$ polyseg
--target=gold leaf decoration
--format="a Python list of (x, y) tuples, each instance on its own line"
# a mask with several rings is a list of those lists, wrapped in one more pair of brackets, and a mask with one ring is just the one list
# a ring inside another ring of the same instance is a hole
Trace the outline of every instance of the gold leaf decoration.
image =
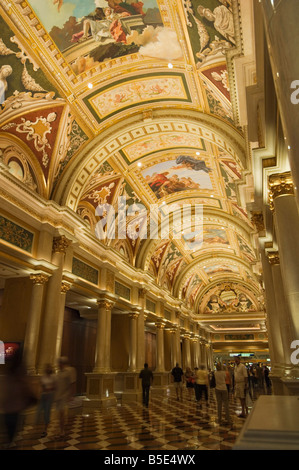
[(28, 90), (35, 92), (36, 91), (45, 91), (40, 85), (36, 83), (36, 82), (30, 75), (27, 70), (26, 66), (24, 64), (24, 68), (22, 74), (22, 83), (24, 87)]

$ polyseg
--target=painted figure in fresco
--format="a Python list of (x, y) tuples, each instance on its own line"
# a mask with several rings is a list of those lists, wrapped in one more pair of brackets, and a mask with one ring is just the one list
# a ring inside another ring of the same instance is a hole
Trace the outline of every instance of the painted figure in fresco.
[(139, 1), (136, 2), (131, 0), (132, 1), (124, 0), (126, 1), (118, 0), (106, 0), (110, 8), (111, 8), (117, 13), (122, 13), (126, 12), (132, 15), (140, 14), (144, 15), (143, 6), (143, 2)]
[(103, 9), (99, 7), (94, 12), (82, 18), (83, 22), (83, 31), (80, 33), (74, 34), (72, 38), (72, 42), (79, 42), (90, 38), (89, 31), (95, 41), (100, 42), (106, 39), (110, 39), (116, 42), (126, 42), (126, 35), (121, 25), (120, 18), (127, 16), (131, 16), (129, 13), (125, 12), (118, 14), (114, 12), (110, 7)]
[(209, 21), (214, 23), (214, 28), (224, 37), (231, 42), (235, 44), (234, 34), (235, 36), (234, 29), (234, 24), (233, 15), (231, 11), (223, 5), (216, 7), (213, 12), (209, 9), (199, 4), (197, 11), (201, 16), (205, 18)]
[(207, 173), (208, 173), (212, 170), (211, 169), (207, 167), (204, 161), (198, 160), (190, 156), (186, 156), (180, 155), (181, 156), (177, 157), (176, 162), (179, 166), (173, 168), (178, 169), (186, 168), (191, 169), (197, 171), (203, 171)]
[(54, 4), (58, 4), (58, 12), (59, 12), (63, 4), (63, 0), (53, 0), (53, 4), (56, 5)]
[(4, 102), (5, 100), (5, 93), (8, 87), (7, 81), (7, 77), (11, 75), (12, 73), (12, 67), (9, 65), (3, 65), (0, 70), (0, 102), (1, 106)]

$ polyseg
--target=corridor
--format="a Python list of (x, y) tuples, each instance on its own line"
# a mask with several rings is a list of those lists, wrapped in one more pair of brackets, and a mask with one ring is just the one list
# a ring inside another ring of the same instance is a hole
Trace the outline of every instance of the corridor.
[[(82, 413), (81, 406), (76, 410), (71, 408), (65, 438), (61, 439), (56, 436), (58, 432), (58, 422), (54, 413), (47, 437), (42, 438), (42, 426), (26, 425), (18, 435), (14, 446), (9, 450), (82, 450), (127, 451), (135, 450), (142, 451), (150, 451), (155, 450), (166, 451), (231, 450), (246, 420), (238, 417), (241, 411), (239, 403), (231, 393), (230, 398), (231, 425), (217, 425), (217, 410), (214, 389), (210, 394), (210, 406), (206, 407), (204, 401), (201, 408), (197, 403), (188, 397), (186, 391), (182, 401), (177, 401), (172, 388), (166, 398), (152, 397), (148, 408), (144, 408), (141, 403), (119, 404), (115, 407), (93, 411), (89, 413)], [(252, 402), (249, 403), (249, 414), (252, 407)], [(1, 440), (4, 443), (4, 435), (2, 431)], [(254, 398), (258, 396), (256, 392)]]

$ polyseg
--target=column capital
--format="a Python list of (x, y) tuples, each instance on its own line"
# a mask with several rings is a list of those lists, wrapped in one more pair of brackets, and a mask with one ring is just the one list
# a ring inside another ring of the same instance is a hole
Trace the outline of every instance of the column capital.
[(273, 212), (274, 208), (274, 201), (277, 197), (285, 195), (294, 195), (294, 186), (292, 178), (291, 172), (286, 172), (284, 173), (271, 175), (268, 180), (269, 194), (269, 198), (270, 208)]
[(148, 289), (147, 289), (143, 287), (138, 289), (139, 297), (143, 299), (144, 299), (148, 291)]
[(136, 311), (132, 311), (128, 313), (129, 318), (134, 320), (138, 319), (140, 312)]
[(155, 325), (157, 329), (163, 330), (165, 328), (165, 324), (163, 320), (162, 319), (160, 320), (156, 320)]
[(251, 215), (251, 220), (258, 232), (262, 232), (265, 230), (264, 219), (262, 211), (253, 211)]
[(267, 257), (270, 264), (271, 265), (275, 265), (280, 264), (279, 252), (277, 251), (270, 251), (268, 252), (267, 253)]
[(32, 280), (34, 285), (45, 285), (48, 280), (50, 276), (47, 275), (42, 273), (34, 273), (30, 274), (30, 280)]
[(115, 304), (116, 303), (108, 299), (101, 299), (97, 301), (97, 304), (99, 308), (105, 308), (106, 311), (112, 310)]
[(61, 286), (61, 293), (67, 293), (70, 289), (72, 285), (71, 283), (64, 281), (62, 281)]
[(71, 244), (72, 242), (63, 235), (62, 236), (54, 237), (53, 240), (53, 245), (52, 249), (53, 253), (65, 253), (67, 249)]

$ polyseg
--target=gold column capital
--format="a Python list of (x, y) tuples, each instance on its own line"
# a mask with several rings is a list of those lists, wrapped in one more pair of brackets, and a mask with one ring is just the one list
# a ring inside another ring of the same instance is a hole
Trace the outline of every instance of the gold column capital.
[(53, 238), (53, 245), (52, 249), (53, 253), (65, 253), (67, 249), (71, 244), (72, 242), (63, 235), (62, 236), (56, 237)]
[(271, 265), (276, 265), (280, 263), (279, 254), (279, 252), (277, 251), (270, 251), (272, 252), (267, 252), (267, 257), (270, 264)]
[(63, 281), (61, 284), (61, 293), (67, 293), (70, 289), (71, 287), (71, 283)]
[(140, 312), (134, 311), (130, 312), (129, 311), (128, 315), (130, 319), (134, 320), (138, 319)]
[(165, 322), (164, 324), (163, 320), (157, 320), (155, 323), (156, 328), (160, 330), (163, 330), (165, 327)]
[(148, 289), (147, 289), (143, 287), (144, 288), (139, 288), (139, 292), (138, 290), (139, 296), (140, 298), (144, 299), (148, 291)]
[(37, 273), (35, 274), (31, 274), (30, 276), (30, 280), (32, 280), (34, 285), (45, 285), (49, 278), (49, 276), (42, 273)]
[(274, 201), (277, 197), (285, 195), (294, 195), (294, 186), (292, 178), (291, 172), (286, 172), (284, 173), (271, 175), (268, 180), (269, 194), (269, 198), (270, 208), (273, 212), (274, 208)]
[(115, 304), (116, 303), (108, 299), (101, 299), (97, 301), (97, 304), (99, 308), (103, 308), (107, 311), (112, 310)]
[(258, 232), (263, 232), (265, 229), (263, 213), (260, 211), (253, 211), (251, 215), (251, 220)]

